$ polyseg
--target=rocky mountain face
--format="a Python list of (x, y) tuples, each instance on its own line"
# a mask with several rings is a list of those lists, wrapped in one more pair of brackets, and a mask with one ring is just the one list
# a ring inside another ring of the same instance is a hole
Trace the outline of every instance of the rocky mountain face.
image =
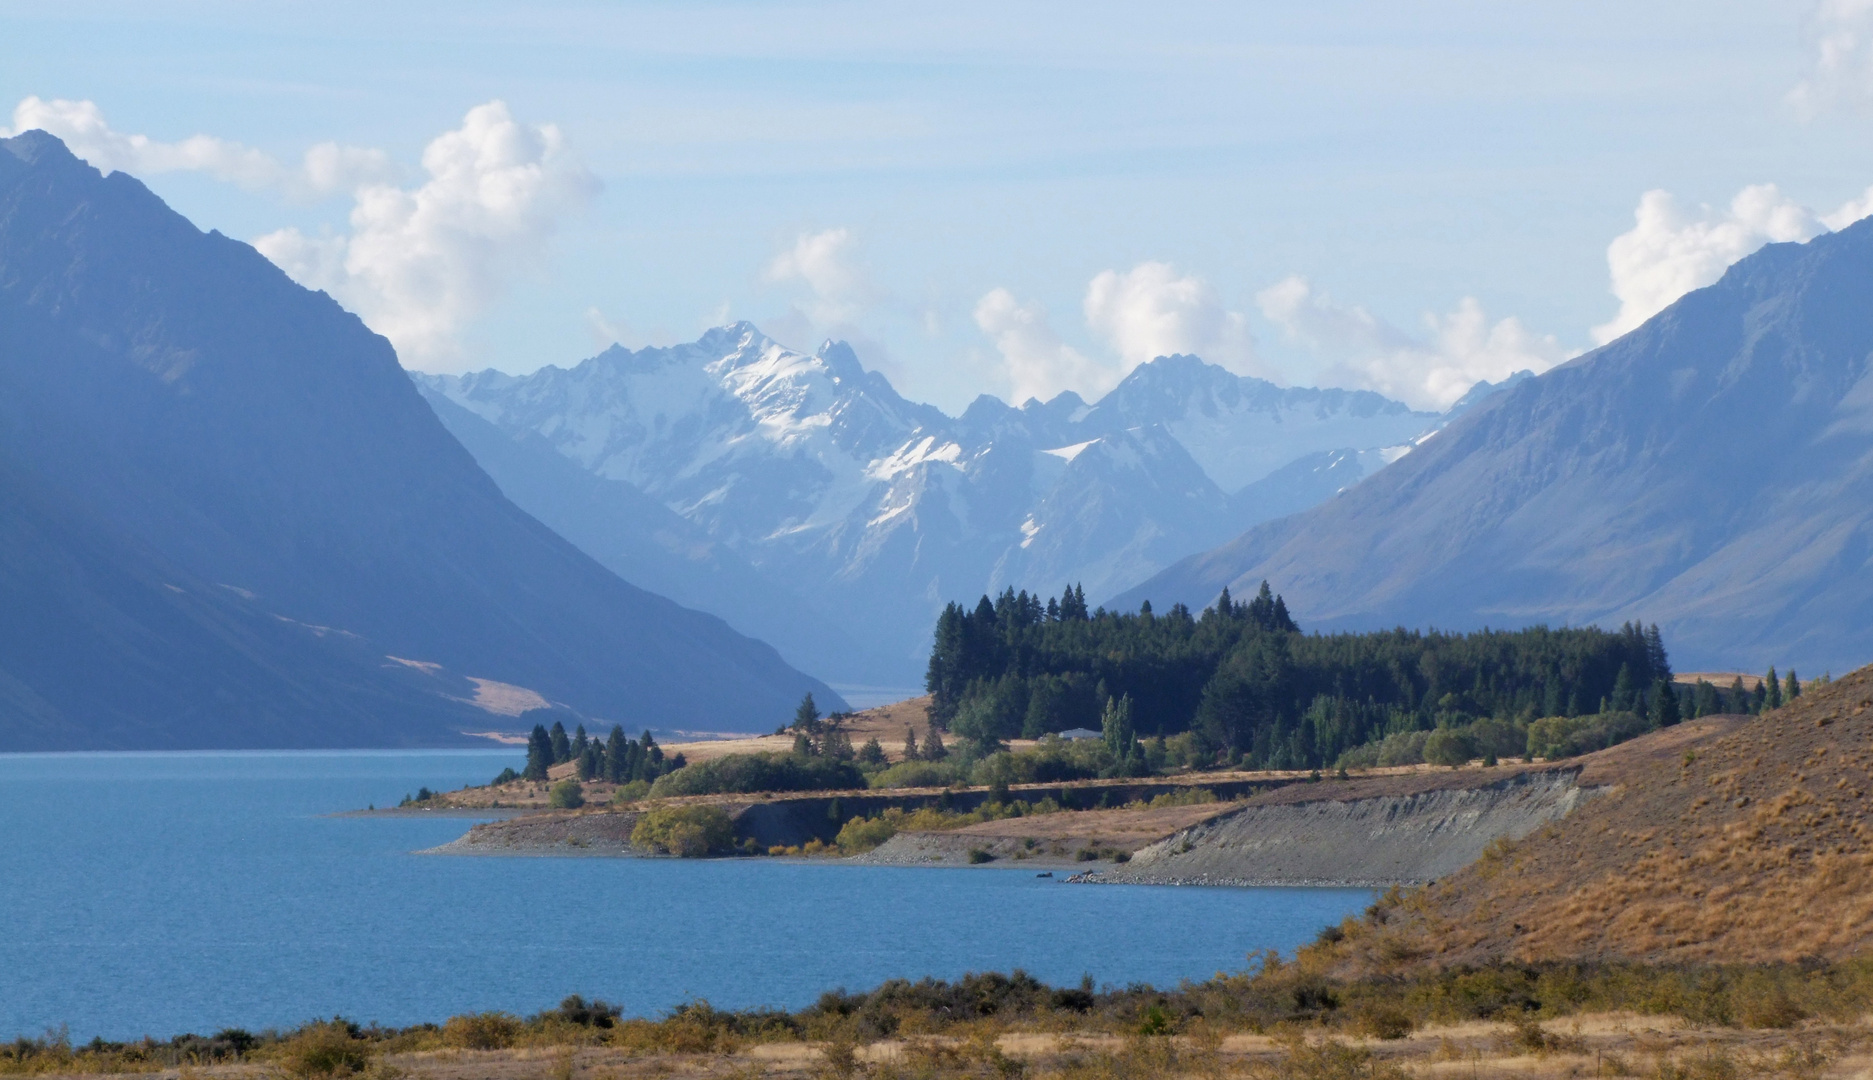
[(1223, 546), (1176, 564), (1120, 599), (1205, 603), (1223, 587), (1247, 588), (1266, 578), (1280, 589), (1309, 628), (1376, 628), (1401, 623), (1452, 628), (1645, 621), (1661, 625), (1679, 668), (1757, 669), (1795, 665), (1805, 675), (1857, 668), (1873, 651), (1873, 220), (1807, 242), (1768, 246), (1616, 342), (1486, 400), (1373, 478), (1305, 513), (1255, 528)]
[(0, 748), (432, 745), (466, 741), (463, 731), (515, 726), (515, 702), (564, 705), (597, 721), (663, 728), (765, 729), (780, 721), (804, 691), (829, 692), (726, 624), (626, 583), (509, 502), (412, 388), (389, 345), (326, 296), (300, 288), (249, 246), (193, 227), (128, 175), (102, 176), (41, 131), (0, 141)]
[[(1364, 477), (1445, 420), (1369, 392), (1281, 388), (1183, 355), (1141, 365), (1097, 404), (1070, 393), (1014, 407), (984, 395), (957, 418), (901, 398), (881, 374), (865, 370), (848, 345), (830, 341), (812, 355), (790, 351), (744, 322), (710, 331), (693, 344), (631, 351), (615, 347), (570, 368), (547, 367), (521, 377), (490, 370), (461, 376), (416, 376), (419, 385), (458, 436), (479, 422), (507, 435), (500, 450), (464, 434), (464, 441), (509, 496), (631, 580), (640, 556), (657, 587), (773, 641), (790, 661), (834, 681), (907, 686), (920, 681), (934, 619), (944, 603), (1010, 587), (1051, 592), (1078, 581), (1092, 597), (1110, 595), (1259, 521), (1307, 506)], [(658, 552), (634, 556), (615, 540), (638, 526), (588, 521), (574, 506), (548, 507), (547, 483), (499, 461), (517, 447), (534, 459), (547, 449), (601, 481), (619, 504), (644, 496), (671, 514), (643, 513), (638, 521), (681, 519), (692, 532)], [(705, 580), (729, 556), (772, 583), (724, 598)]]

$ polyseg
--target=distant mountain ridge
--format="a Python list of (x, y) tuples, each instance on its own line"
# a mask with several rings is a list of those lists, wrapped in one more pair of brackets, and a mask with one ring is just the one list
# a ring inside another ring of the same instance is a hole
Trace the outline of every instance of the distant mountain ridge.
[[(494, 371), (414, 378), (454, 429), (450, 408), (464, 410), (534, 452), (546, 446), (590, 473), (647, 495), (800, 600), (797, 611), (864, 647), (839, 645), (829, 633), (814, 641), (773, 638), (790, 661), (838, 681), (919, 681), (935, 616), (945, 602), (1011, 586), (1052, 592), (1075, 580), (1093, 597), (1108, 596), (1261, 520), (1303, 508), (1361, 479), (1448, 420), (1366, 391), (1280, 387), (1185, 356), (1163, 357), (1138, 367), (1096, 404), (1071, 393), (1014, 407), (985, 394), (958, 417), (901, 398), (881, 373), (865, 370), (848, 344), (828, 342), (811, 355), (786, 349), (746, 322), (710, 330), (694, 343), (632, 351), (617, 346), (569, 368), (545, 367), (520, 377)], [(589, 523), (541, 506), (535, 482), (476, 453), (508, 494), (602, 559)], [(745, 631), (763, 633), (779, 620), (751, 606), (713, 609)], [(673, 595), (709, 608), (699, 585), (671, 585)], [(630, 563), (621, 557), (607, 563), (629, 577)]]
[(0, 749), (424, 745), (466, 741), (462, 732), (516, 724), (470, 705), (491, 682), (513, 684), (593, 718), (661, 728), (760, 730), (779, 722), (808, 689), (836, 703), (826, 686), (789, 668), (771, 648), (621, 580), (507, 501), (413, 389), (388, 344), (326, 296), (300, 288), (248, 245), (196, 229), (128, 175), (102, 176), (42, 131), (0, 141)]
[(1365, 483), (1305, 513), (1257, 527), (1225, 545), (1182, 561), (1122, 596), (1119, 602), (1205, 603), (1220, 590), (1273, 581), (1310, 628), (1373, 628), (1401, 623), (1463, 629), (1487, 624), (1658, 622), (1682, 667), (1757, 669), (1798, 664), (1804, 676), (1859, 667), (1873, 654), (1873, 221), (1864, 221), (1802, 244), (1770, 244), (1613, 343), (1490, 398)]

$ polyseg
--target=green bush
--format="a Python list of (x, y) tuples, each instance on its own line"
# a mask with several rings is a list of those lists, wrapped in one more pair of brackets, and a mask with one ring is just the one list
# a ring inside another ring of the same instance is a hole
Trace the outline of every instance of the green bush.
[(1424, 760), (1424, 746), (1429, 734), (1424, 730), (1398, 732), (1343, 752), (1336, 763), (1342, 768), (1388, 767), (1421, 764)]
[(514, 1045), (522, 1029), (522, 1022), (516, 1017), (500, 1011), (453, 1016), (443, 1025), (442, 1038), (445, 1045), (456, 1048), (474, 1050), (496, 1050), (509, 1048)]
[(830, 790), (865, 788), (865, 776), (853, 762), (801, 755), (763, 753), (726, 755), (707, 762), (686, 766), (659, 778), (651, 787), (650, 795), (657, 798), (706, 794)]
[(644, 813), (633, 828), (631, 840), (634, 845), (685, 858), (700, 857), (713, 853), (732, 850), (734, 839), (733, 824), (726, 812), (717, 806), (657, 807)]
[(958, 768), (949, 761), (934, 762), (907, 761), (893, 765), (874, 774), (869, 779), (870, 786), (876, 788), (943, 787), (958, 782)]
[(549, 801), (551, 807), (558, 809), (575, 809), (584, 806), (583, 787), (577, 780), (567, 779), (555, 783), (550, 790)]
[(613, 792), (611, 800), (614, 804), (625, 804), (635, 802), (648, 796), (652, 787), (649, 781), (638, 779), (618, 786)]
[(1525, 724), (1517, 720), (1486, 717), (1469, 724), (1468, 733), (1475, 743), (1479, 755), (1487, 756), (1493, 753), (1497, 758), (1521, 756), (1526, 752), (1527, 729)]
[(279, 1063), (288, 1075), (298, 1077), (319, 1077), (346, 1076), (362, 1072), (370, 1065), (373, 1047), (353, 1026), (335, 1018), (328, 1022), (310, 1024), (280, 1044), (278, 1051)]
[(893, 837), (899, 830), (903, 815), (882, 815), (875, 817), (856, 817), (845, 822), (834, 842), (843, 854), (856, 854), (874, 849)]
[(1611, 712), (1577, 717), (1554, 716), (1536, 720), (1528, 727), (1527, 752), (1529, 756), (1552, 760), (1580, 755), (1603, 749), (1645, 733), (1651, 727), (1646, 720), (1630, 712)]
[(1455, 729), (1439, 729), (1428, 734), (1424, 742), (1423, 755), (1426, 762), (1435, 765), (1455, 767), (1465, 764), (1478, 754), (1476, 743), (1467, 732)]

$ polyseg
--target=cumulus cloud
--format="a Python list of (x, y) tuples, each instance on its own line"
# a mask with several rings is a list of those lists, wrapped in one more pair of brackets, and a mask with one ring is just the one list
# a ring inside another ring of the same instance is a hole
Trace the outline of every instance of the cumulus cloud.
[(1592, 329), (1595, 341), (1603, 344), (1633, 329), (1689, 291), (1714, 283), (1730, 265), (1769, 242), (1805, 241), (1827, 230), (1818, 215), (1782, 195), (1772, 183), (1743, 188), (1725, 211), (1702, 206), (1697, 213), (1687, 212), (1670, 193), (1658, 189), (1644, 193), (1636, 210), (1634, 228), (1612, 240), (1607, 253), (1612, 292), (1621, 304), (1613, 320)]
[(361, 183), (391, 176), (391, 164), (384, 152), (326, 142), (309, 149), (298, 167), (289, 166), (260, 150), (200, 133), (174, 143), (114, 130), (97, 104), (89, 100), (43, 99), (30, 95), (14, 107), (11, 130), (0, 129), (0, 137), (40, 128), (64, 141), (74, 154), (106, 172), (116, 170), (143, 175), (182, 171), (202, 172), (249, 189), (277, 189), (295, 197), (318, 197), (346, 191)]
[(562, 217), (584, 205), (597, 191), (598, 181), (573, 160), (554, 125), (529, 126), (515, 120), (501, 101), (471, 108), (460, 127), (439, 136), (426, 147), (421, 160), (429, 180), (411, 190), (381, 181), (358, 185), (347, 234), (308, 236), (291, 227), (257, 238), (255, 246), (303, 285), (327, 290), (395, 344), (404, 361), (418, 367), (445, 368), (461, 360), (458, 334), (463, 325), (495, 300), (514, 268), (538, 261)]
[(1448, 314), (1426, 313), (1421, 334), (1411, 334), (1380, 319), (1362, 307), (1337, 304), (1303, 277), (1291, 276), (1256, 295), (1262, 315), (1283, 329), (1289, 337), (1332, 359), (1328, 381), (1374, 390), (1419, 408), (1444, 409), (1479, 381), (1499, 381), (1520, 370), (1544, 371), (1567, 358), (1567, 353), (1552, 336), (1537, 336), (1513, 316), (1491, 322), (1477, 299), (1466, 297)]
[(1255, 363), (1254, 346), (1243, 314), (1228, 311), (1208, 283), (1193, 275), (1179, 276), (1168, 262), (1146, 261), (1123, 273), (1111, 270), (1100, 273), (1090, 282), (1084, 301), (1084, 315), (1090, 328), (1108, 341), (1129, 368), (1161, 356), (1185, 352), (1245, 373)]
[(1873, 188), (1828, 214), (1820, 214), (1783, 195), (1773, 183), (1744, 187), (1726, 208), (1699, 207), (1695, 212), (1685, 210), (1670, 193), (1660, 190), (1645, 192), (1635, 213), (1635, 227), (1611, 241), (1607, 255), (1612, 292), (1621, 305), (1613, 320), (1592, 329), (1594, 340), (1603, 344), (1633, 329), (1688, 292), (1716, 282), (1729, 266), (1770, 242), (1806, 241), (1831, 229), (1841, 228), (1873, 213)]
[(867, 279), (856, 266), (854, 237), (848, 228), (836, 227), (813, 233), (801, 233), (792, 246), (774, 257), (763, 270), (763, 280), (775, 283), (803, 283), (814, 295), (807, 307), (807, 314), (818, 323), (829, 326), (846, 323), (855, 319), (872, 292)]
[(984, 295), (974, 308), (974, 322), (990, 338), (1001, 356), (1013, 400), (1020, 403), (1031, 397), (1046, 400), (1065, 390), (1074, 390), (1087, 397), (1096, 397), (1116, 385), (1125, 370), (1093, 360), (1062, 341), (1053, 330), (1042, 306), (1037, 302), (1021, 303), (1007, 288), (997, 288)]
[(1788, 99), (1803, 115), (1809, 117), (1838, 102), (1863, 103), (1873, 99), (1873, 0), (1821, 0), (1809, 19), (1808, 31), (1814, 45), (1808, 75), (1789, 92)]

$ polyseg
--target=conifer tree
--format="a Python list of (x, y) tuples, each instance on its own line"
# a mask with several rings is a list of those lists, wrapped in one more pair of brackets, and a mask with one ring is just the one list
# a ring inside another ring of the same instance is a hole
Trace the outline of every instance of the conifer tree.
[(1776, 670), (1773, 665), (1769, 669), (1763, 684), (1766, 692), (1764, 701), (1766, 710), (1778, 708), (1782, 705), (1782, 687)]
[(795, 731), (811, 734), (815, 729), (821, 716), (810, 690), (803, 697), (796, 709), (792, 725)]
[(1274, 629), (1274, 598), (1268, 582), (1264, 580), (1261, 584), (1257, 596), (1247, 607), (1247, 613), (1249, 620), (1264, 629)]
[(1735, 678), (1727, 695), (1726, 710), (1732, 713), (1747, 714), (1753, 711), (1749, 694), (1745, 688), (1740, 675)]
[(923, 752), (923, 759), (929, 761), (939, 761), (946, 757), (948, 753), (938, 729), (933, 726), (928, 730)]
[(919, 759), (919, 749), (914, 729), (907, 725), (902, 756), (903, 761), (913, 761)]
[(571, 747), (570, 742), (562, 722), (556, 721), (551, 730), (550, 738), (551, 742), (552, 763), (556, 765), (571, 760)]
[(1678, 695), (1674, 683), (1661, 678), (1655, 685), (1653, 694), (1652, 723), (1655, 728), (1662, 728), (1678, 724), (1681, 719), (1681, 713)]
[(582, 723), (577, 725), (576, 732), (571, 743), (569, 756), (574, 760), (583, 756), (589, 742), (589, 740)]
[(1108, 698), (1102, 719), (1102, 732), (1106, 746), (1116, 758), (1125, 759), (1136, 745), (1132, 719), (1132, 700), (1128, 694), (1116, 700)]
[(536, 723), (529, 737), (527, 762), (522, 778), (533, 781), (545, 781), (548, 776), (548, 769), (553, 762), (551, 739), (545, 727)]
[(1672, 680), (1668, 658), (1658, 626), (1655, 622), (1645, 630), (1643, 635), (1650, 676), (1654, 679)]
[(623, 783), (629, 780), (627, 741), (620, 725), (615, 725), (606, 741), (605, 759), (606, 777), (611, 783)]
[(868, 766), (876, 766), (885, 764), (889, 760), (877, 736), (872, 736), (857, 752), (857, 760)]
[(1231, 617), (1235, 614), (1228, 587), (1224, 586), (1214, 608), (1218, 615), (1225, 618)]
[(1802, 687), (1795, 672), (1792, 668), (1787, 675), (1784, 691), (1785, 700), (1791, 702), (1801, 695)]
[(1281, 631), (1299, 633), (1299, 628), (1289, 613), (1282, 596), (1278, 595), (1274, 599), (1273, 618), (1273, 628)]
[(1636, 690), (1630, 665), (1622, 664), (1617, 674), (1609, 705), (1613, 711), (1628, 711), (1634, 709)]

